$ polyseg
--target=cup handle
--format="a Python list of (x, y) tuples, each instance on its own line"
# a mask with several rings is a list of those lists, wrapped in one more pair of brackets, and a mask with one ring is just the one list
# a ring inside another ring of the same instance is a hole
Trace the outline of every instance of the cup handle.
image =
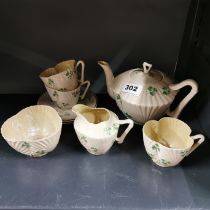
[(84, 99), (85, 96), (90, 86), (90, 81), (87, 80), (83, 82), (82, 83), (80, 86), (86, 85), (86, 87), (83, 93), (81, 94), (83, 95), (78, 96), (81, 98), (79, 99)]
[(191, 153), (199, 146), (201, 145), (199, 144), (202, 144), (204, 142), (205, 138), (202, 134), (198, 134), (190, 137), (194, 140), (198, 139), (199, 140), (195, 143), (194, 144), (191, 148), (187, 155), (185, 156), (187, 156)]
[(85, 82), (84, 81), (84, 75), (85, 63), (81, 60), (79, 60), (76, 65), (76, 71), (80, 64), (81, 66), (81, 75), (80, 79), (77, 80), (81, 83)]
[(133, 128), (134, 124), (133, 120), (129, 119), (125, 119), (127, 120), (119, 120), (116, 122), (120, 125), (125, 124), (129, 124), (128, 126), (121, 136), (116, 138), (117, 143), (119, 144), (123, 143), (123, 142), (125, 138), (132, 128)]
[(188, 95), (184, 97), (177, 107), (172, 111), (170, 111), (170, 107), (167, 111), (166, 114), (171, 117), (177, 118), (180, 114), (183, 109), (187, 104), (194, 96), (198, 91), (198, 86), (197, 82), (191, 79), (188, 79), (176, 84), (169, 85), (169, 88), (172, 90), (178, 90), (186, 86), (191, 86), (191, 90)]

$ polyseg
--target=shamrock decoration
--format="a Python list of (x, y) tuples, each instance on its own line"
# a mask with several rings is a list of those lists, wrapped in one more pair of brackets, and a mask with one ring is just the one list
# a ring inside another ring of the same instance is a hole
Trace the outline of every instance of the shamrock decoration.
[(154, 96), (156, 94), (157, 90), (155, 87), (150, 86), (150, 87), (147, 88), (148, 91), (151, 96)]

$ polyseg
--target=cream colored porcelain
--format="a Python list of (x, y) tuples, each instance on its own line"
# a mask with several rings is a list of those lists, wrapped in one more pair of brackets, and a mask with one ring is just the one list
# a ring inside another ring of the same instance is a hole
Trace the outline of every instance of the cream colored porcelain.
[[(84, 71), (85, 65), (83, 61), (80, 61), (76, 62), (75, 60), (68, 60), (57, 64), (54, 68), (49, 68), (45, 70), (40, 74), (40, 78), (46, 86), (57, 90), (72, 90), (77, 88), (79, 82), (84, 82)], [(79, 71), (77, 69), (81, 64), (81, 77), (82, 78), (78, 79), (77, 71)]]
[[(89, 81), (85, 81), (76, 88), (76, 89), (69, 91), (56, 90), (52, 88), (45, 86), (49, 95), (54, 102), (56, 103), (59, 108), (65, 110), (70, 109), (77, 103), (79, 99), (84, 99), (85, 96), (90, 86), (90, 82)], [(81, 88), (82, 86), (86, 86), (84, 91), (82, 93)]]
[[(117, 116), (112, 112), (107, 109), (103, 108), (91, 108), (81, 104), (77, 104), (72, 109), (76, 114), (77, 116), (74, 122), (74, 128), (80, 142), (86, 148), (88, 152), (92, 154), (97, 155), (105, 154), (111, 147), (115, 141), (122, 144), (126, 136), (133, 127), (133, 121), (129, 119), (125, 120), (119, 120)], [(121, 136), (117, 137), (119, 126), (122, 124), (129, 124), (127, 128)]]
[[(57, 111), (59, 115), (62, 119), (63, 123), (67, 124), (69, 123), (73, 123), (74, 119), (76, 118), (76, 114), (71, 110), (73, 109), (65, 109), (65, 110), (60, 108), (52, 101), (47, 92), (46, 92), (40, 96), (37, 102), (38, 105), (47, 105), (52, 107)], [(95, 108), (97, 105), (97, 98), (95, 94), (93, 92), (89, 91), (88, 91), (84, 99), (79, 99), (78, 103), (81, 104), (87, 105), (87, 106)]]
[[(197, 83), (193, 80), (188, 79), (181, 82), (177, 84), (172, 84), (172, 81), (161, 72), (154, 69), (151, 69), (152, 65), (147, 63), (143, 63), (143, 69), (139, 68), (133, 69), (125, 72), (119, 75), (115, 79), (112, 73), (111, 69), (108, 63), (103, 61), (99, 61), (98, 63), (103, 69), (105, 73), (106, 77), (107, 89), (110, 96), (111, 97), (116, 100), (117, 105), (124, 114), (124, 115), (133, 120), (138, 124), (142, 124), (149, 120), (154, 119), (158, 119), (166, 113), (170, 116), (177, 118), (183, 109), (186, 105), (198, 91)], [(175, 97), (179, 89), (186, 86), (191, 86), (191, 90), (189, 94), (183, 99), (174, 111), (170, 112), (169, 108)]]
[[(191, 130), (189, 126), (182, 121), (177, 119), (168, 117), (164, 117), (158, 121), (152, 120), (147, 122), (143, 127), (143, 133), (144, 145), (147, 153), (156, 164), (162, 167), (167, 167), (174, 166), (178, 164), (182, 161), (184, 157), (189, 155), (193, 151), (204, 141), (204, 136), (200, 134), (194, 136), (190, 136)], [(198, 140), (198, 141), (194, 144), (194, 140)]]
[(15, 115), (5, 121), (1, 128), (2, 135), (9, 145), (17, 151), (23, 154), (34, 157), (38, 157), (42, 156), (55, 149), (59, 141), (62, 125), (62, 121), (55, 109), (48, 106), (40, 105), (34, 105), (36, 106), (31, 106), (22, 110)]

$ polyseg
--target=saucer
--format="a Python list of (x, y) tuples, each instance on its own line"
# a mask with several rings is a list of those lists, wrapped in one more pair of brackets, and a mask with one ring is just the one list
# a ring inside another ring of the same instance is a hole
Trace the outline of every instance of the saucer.
[[(46, 105), (50, 106), (55, 109), (58, 113), (60, 117), (61, 117), (64, 124), (72, 123), (76, 117), (76, 114), (72, 112), (72, 110), (71, 109), (65, 110), (60, 109), (51, 99), (47, 92), (44, 92), (39, 98), (37, 102), (38, 105)], [(81, 98), (78, 102), (78, 104), (82, 104), (95, 108), (97, 105), (97, 100), (96, 96), (93, 92), (89, 91), (88, 91), (84, 99), (82, 101)]]

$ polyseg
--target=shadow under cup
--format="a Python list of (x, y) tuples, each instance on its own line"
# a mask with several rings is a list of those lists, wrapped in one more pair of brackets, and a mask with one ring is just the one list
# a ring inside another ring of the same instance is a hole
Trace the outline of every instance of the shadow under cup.
[[(50, 97), (52, 101), (56, 103), (56, 104), (59, 108), (64, 110), (66, 109), (70, 109), (75, 105), (76, 105), (79, 99), (84, 99), (85, 96), (90, 86), (90, 82), (88, 81), (84, 81), (84, 82), (79, 84), (79, 85), (76, 89), (72, 90), (57, 90), (49, 87), (45, 85), (45, 86)], [(85, 86), (84, 88), (82, 87)]]

